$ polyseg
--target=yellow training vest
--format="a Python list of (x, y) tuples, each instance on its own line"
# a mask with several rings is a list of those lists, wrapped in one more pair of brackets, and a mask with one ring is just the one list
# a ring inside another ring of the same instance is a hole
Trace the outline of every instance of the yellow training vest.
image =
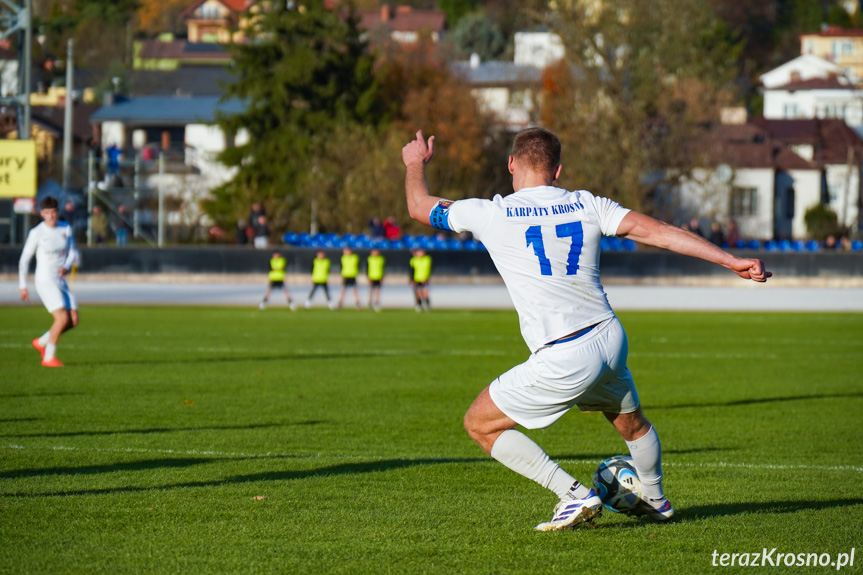
[(376, 281), (382, 280), (384, 274), (385, 258), (381, 254), (376, 256), (369, 256), (367, 260), (368, 271), (367, 272), (369, 280)]
[(359, 272), (359, 256), (355, 254), (341, 256), (341, 276), (345, 278), (356, 278)]
[(326, 258), (321, 259), (316, 257), (313, 261), (312, 279), (313, 283), (327, 283), (330, 266), (330, 260)]
[(419, 257), (412, 257), (410, 260), (410, 265), (413, 269), (413, 278), (415, 282), (422, 283), (427, 282), (430, 277), (432, 260), (430, 255), (426, 255)]
[(278, 258), (272, 258), (270, 261), (271, 270), (268, 275), (270, 281), (276, 282), (277, 281), (284, 281), (285, 276), (286, 258), (280, 257)]

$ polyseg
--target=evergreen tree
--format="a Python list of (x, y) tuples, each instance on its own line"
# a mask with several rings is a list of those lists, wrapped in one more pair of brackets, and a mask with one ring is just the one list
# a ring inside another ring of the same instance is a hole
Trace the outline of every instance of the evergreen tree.
[(326, 8), (321, 0), (298, 3), (257, 1), (250, 10), (254, 16), (247, 32), (249, 42), (232, 48), (236, 81), (226, 88), (224, 99), (237, 98), (245, 103), (245, 112), (219, 118), (219, 124), (228, 135), (239, 135), (243, 143), (225, 150), (220, 158), (225, 165), (236, 170), (234, 178), (215, 190), (207, 211), (222, 225), (232, 224), (246, 215), (252, 202), (259, 201), (265, 205), (273, 229), (286, 230), (293, 210), (309, 213), (314, 191), (303, 185), (320, 167), (320, 158), (330, 137), (338, 127), (354, 124), (375, 124), (382, 119), (378, 107), (377, 86), (372, 74), (372, 60), (366, 51), (353, 17), (344, 18)]

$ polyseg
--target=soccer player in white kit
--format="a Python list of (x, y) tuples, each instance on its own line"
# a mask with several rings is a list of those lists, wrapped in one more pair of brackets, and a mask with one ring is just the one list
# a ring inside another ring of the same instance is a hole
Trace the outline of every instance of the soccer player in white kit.
[(508, 165), (513, 181), (514, 194), (489, 200), (467, 199), (453, 202), (430, 195), (423, 169), (433, 156), (434, 136), (426, 141), (421, 131), (401, 151), (406, 170), (406, 197), (411, 218), (436, 228), (456, 232), (469, 231), (484, 244), (508, 289), (519, 317), (521, 333), (531, 353), (527, 361), (498, 377), (474, 400), (463, 421), (469, 436), (501, 464), (553, 491), (560, 498), (551, 520), (536, 526), (537, 531), (572, 529), (599, 516), (603, 504), (595, 492), (564, 471), (538, 445), (514, 427), (547, 428), (574, 406), (584, 411), (602, 411), (626, 442), (642, 485), (642, 502), (632, 513), (660, 521), (670, 520), (675, 512), (662, 490), (661, 448), (657, 432), (643, 414), (627, 363), (628, 345), (626, 335), (609, 304), (599, 278), (600, 236), (620, 236), (720, 264), (743, 278), (763, 283), (771, 275), (760, 260), (738, 258), (691, 233), (620, 206), (614, 201), (583, 191), (569, 191), (552, 186), (561, 174), (559, 139), (551, 131), (532, 127), (516, 135)]
[(31, 259), (36, 255), (35, 288), (44, 305), (54, 318), (51, 328), (40, 337), (33, 340), (32, 344), (42, 356), (42, 365), (46, 367), (60, 367), (64, 365), (54, 356), (60, 335), (78, 324), (77, 303), (66, 282), (66, 277), (78, 257), (72, 229), (67, 222), (58, 222), (58, 202), (49, 196), (42, 199), (40, 214), (44, 221), (29, 231), (19, 262), (19, 277), (20, 297), (24, 302), (30, 299), (26, 280)]

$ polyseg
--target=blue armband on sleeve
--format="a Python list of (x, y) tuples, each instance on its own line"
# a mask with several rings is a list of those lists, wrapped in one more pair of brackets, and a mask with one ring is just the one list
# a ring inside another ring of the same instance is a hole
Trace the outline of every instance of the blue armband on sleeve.
[(448, 222), (449, 214), (449, 208), (455, 202), (448, 200), (440, 200), (435, 206), (430, 213), (429, 220), (431, 226), (437, 229), (448, 231), (453, 231)]

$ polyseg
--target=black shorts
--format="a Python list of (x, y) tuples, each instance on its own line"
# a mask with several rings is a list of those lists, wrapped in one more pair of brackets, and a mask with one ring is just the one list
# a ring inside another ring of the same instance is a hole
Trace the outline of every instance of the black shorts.
[(370, 280), (370, 286), (373, 287), (380, 287), (382, 282), (382, 280)]
[(284, 287), (284, 281), (282, 280), (271, 280), (270, 283), (270, 287), (273, 288), (280, 288)]
[(428, 287), (428, 281), (424, 282), (415, 282), (415, 288), (418, 289), (422, 289)]
[(343, 284), (345, 287), (349, 287), (357, 285), (356, 284), (356, 277), (347, 277), (343, 278)]

